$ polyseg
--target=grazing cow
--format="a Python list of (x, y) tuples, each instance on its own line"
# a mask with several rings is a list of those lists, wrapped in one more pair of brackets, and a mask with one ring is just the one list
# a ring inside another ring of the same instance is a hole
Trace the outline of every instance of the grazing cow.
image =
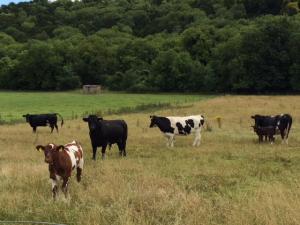
[(282, 140), (282, 142), (286, 142), (284, 143), (288, 144), (288, 138), (289, 134), (292, 124), (292, 117), (288, 114), (283, 114), (272, 116), (268, 116), (260, 115), (256, 114), (256, 115), (250, 117), (255, 120), (255, 124), (254, 126), (261, 129), (267, 127), (272, 127), (276, 130), (274, 131), (279, 130)]
[(33, 129), (34, 134), (35, 133), (38, 126), (45, 126), (49, 125), (51, 128), (51, 133), (53, 132), (54, 126), (56, 129), (58, 133), (57, 119), (57, 115), (59, 115), (61, 119), (61, 125), (62, 127), (64, 122), (61, 115), (57, 113), (52, 113), (50, 114), (27, 114), (22, 116), (26, 118), (26, 122), (28, 122)]
[(67, 198), (68, 183), (72, 170), (76, 168), (77, 172), (76, 176), (79, 183), (81, 180), (81, 176), (84, 162), (83, 157), (83, 150), (80, 144), (75, 141), (73, 141), (65, 145), (60, 145), (58, 146), (54, 144), (48, 144), (44, 146), (40, 145), (37, 145), (36, 148), (39, 151), (41, 148), (43, 150), (45, 157), (45, 162), (49, 164), (50, 178), (52, 182), (52, 188), (53, 198), (55, 199), (58, 192), (58, 181), (63, 179), (62, 190)]
[(200, 133), (204, 123), (204, 117), (201, 115), (196, 115), (184, 117), (162, 117), (153, 115), (149, 117), (151, 118), (150, 128), (157, 126), (164, 134), (167, 138), (167, 146), (169, 146), (173, 147), (174, 145), (174, 141), (175, 135), (188, 135), (191, 133), (195, 133), (195, 138), (193, 144), (193, 146), (199, 146), (200, 144), (201, 139), (201, 135)]
[(126, 156), (126, 144), (128, 132), (127, 123), (123, 120), (104, 120), (103, 118), (99, 118), (95, 115), (90, 115), (86, 118), (83, 118), (83, 121), (88, 122), (89, 129), (89, 133), (93, 150), (93, 158), (95, 161), (96, 155), (97, 147), (102, 147), (102, 159), (106, 158), (105, 157), (105, 153), (107, 145), (111, 146), (111, 145), (117, 143), (120, 155)]

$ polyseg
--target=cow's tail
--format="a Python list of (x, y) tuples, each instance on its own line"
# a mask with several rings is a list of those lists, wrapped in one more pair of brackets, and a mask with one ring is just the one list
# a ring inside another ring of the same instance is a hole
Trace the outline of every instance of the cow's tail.
[(126, 122), (124, 120), (123, 127), (125, 132), (124, 133), (123, 139), (124, 138), (123, 140), (127, 140), (128, 132), (128, 127)]
[(290, 117), (290, 119), (287, 125), (285, 136), (285, 140), (289, 139), (288, 138), (289, 133), (292, 125), (292, 117)]
[(63, 118), (59, 113), (55, 113), (61, 118), (61, 128), (63, 126), (64, 122)]

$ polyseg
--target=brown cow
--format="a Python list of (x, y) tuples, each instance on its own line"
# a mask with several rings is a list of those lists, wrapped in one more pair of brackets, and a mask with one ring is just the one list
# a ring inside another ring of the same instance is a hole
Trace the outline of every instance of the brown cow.
[(63, 179), (62, 190), (67, 198), (67, 188), (69, 179), (71, 175), (72, 170), (76, 168), (77, 170), (77, 181), (80, 182), (84, 162), (83, 157), (83, 151), (81, 145), (75, 141), (72, 142), (65, 145), (61, 145), (57, 146), (57, 145), (51, 143), (44, 146), (40, 145), (37, 145), (36, 148), (38, 150), (42, 149), (44, 153), (45, 157), (45, 162), (49, 164), (50, 178), (52, 182), (52, 186), (53, 198), (55, 199), (58, 192), (58, 181)]

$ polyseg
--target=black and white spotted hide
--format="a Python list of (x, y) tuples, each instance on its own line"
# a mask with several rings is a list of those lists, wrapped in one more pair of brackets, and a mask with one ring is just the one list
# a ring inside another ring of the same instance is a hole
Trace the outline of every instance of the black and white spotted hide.
[(154, 116), (150, 116), (151, 121), (150, 128), (153, 127), (157, 126), (164, 134), (167, 138), (167, 146), (173, 147), (174, 145), (174, 141), (175, 135), (188, 135), (192, 133), (195, 133), (195, 138), (193, 144), (193, 146), (199, 146), (200, 144), (201, 139), (201, 135), (200, 133), (204, 123), (204, 117), (201, 115), (196, 115), (184, 117), (163, 117), (152, 115)]

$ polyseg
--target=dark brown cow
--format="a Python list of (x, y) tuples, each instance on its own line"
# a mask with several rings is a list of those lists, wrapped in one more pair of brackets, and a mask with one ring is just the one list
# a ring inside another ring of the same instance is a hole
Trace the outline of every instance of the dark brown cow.
[(252, 126), (254, 130), (258, 136), (259, 138), (259, 142), (263, 142), (263, 137), (265, 137), (265, 141), (267, 141), (267, 139), (272, 143), (270, 144), (274, 143), (275, 139), (274, 136), (276, 133), (276, 127), (270, 126), (264, 127), (256, 126)]
[(77, 181), (80, 182), (84, 162), (83, 157), (83, 151), (81, 145), (74, 141), (73, 142), (63, 145), (48, 144), (44, 146), (40, 145), (37, 145), (36, 148), (38, 150), (42, 149), (44, 153), (45, 157), (45, 162), (49, 164), (50, 178), (52, 182), (52, 188), (53, 198), (55, 199), (58, 192), (58, 181), (63, 179), (62, 190), (67, 198), (67, 188), (69, 179), (71, 175), (72, 170), (76, 168), (77, 170)]

